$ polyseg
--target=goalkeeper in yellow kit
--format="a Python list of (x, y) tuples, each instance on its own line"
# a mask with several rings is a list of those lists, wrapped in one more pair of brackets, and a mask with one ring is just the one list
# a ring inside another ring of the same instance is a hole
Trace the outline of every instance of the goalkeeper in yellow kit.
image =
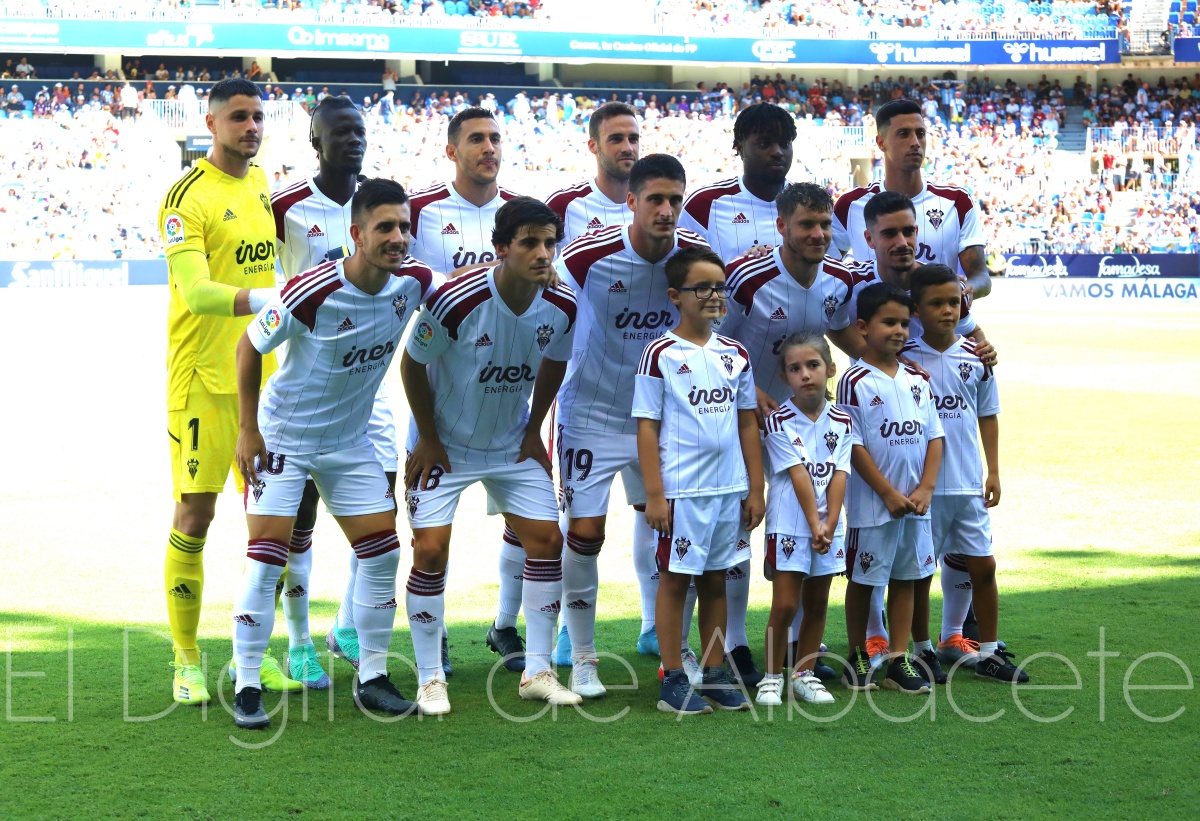
[[(167, 606), (175, 654), (173, 696), (176, 703), (201, 704), (209, 699), (196, 640), (203, 592), (203, 549), (216, 504), (233, 464), (239, 424), (235, 361), (236, 346), (251, 318), (275, 293), (275, 232), (265, 172), (253, 163), (263, 137), (264, 117), (260, 91), (252, 81), (236, 79), (217, 82), (210, 91), (206, 124), (215, 141), (206, 158), (200, 160), (169, 189), (160, 207), (159, 224), (169, 268), (170, 300), (168, 320), (168, 415), (175, 507), (165, 566)], [(263, 684), (274, 689), (299, 689), (300, 684), (286, 679), (273, 659), (266, 658), (262, 667)], [(264, 359), (263, 380), (274, 370), (274, 358)], [(240, 472), (233, 470), (237, 486), (242, 491)]]

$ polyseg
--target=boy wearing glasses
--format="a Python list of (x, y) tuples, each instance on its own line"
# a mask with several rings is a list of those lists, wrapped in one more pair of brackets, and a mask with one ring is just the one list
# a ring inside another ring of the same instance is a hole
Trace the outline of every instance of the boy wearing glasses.
[[(745, 695), (734, 687), (723, 665), (726, 615), (725, 571), (735, 564), (739, 525), (750, 531), (759, 524), (765, 511), (763, 470), (757, 423), (755, 386), (748, 352), (739, 342), (713, 333), (712, 324), (724, 314), (727, 291), (723, 261), (707, 248), (688, 248), (672, 256), (666, 265), (667, 295), (680, 314), (679, 325), (645, 348), (635, 380), (632, 415), (637, 421), (637, 448), (646, 494), (646, 520), (659, 534), (657, 560), (661, 575), (655, 613), (664, 674), (658, 709), (682, 715), (750, 709)], [(702, 683), (694, 689), (683, 669), (681, 634), (685, 598), (693, 579), (698, 595), (703, 652)]]

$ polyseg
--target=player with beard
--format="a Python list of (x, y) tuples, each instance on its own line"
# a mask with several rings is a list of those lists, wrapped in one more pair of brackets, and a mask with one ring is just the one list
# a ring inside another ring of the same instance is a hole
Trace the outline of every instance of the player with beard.
[[(412, 196), (412, 255), (443, 275), (449, 275), (461, 267), (494, 261), (496, 257), (492, 237), (497, 209), (518, 195), (499, 186), (498, 176), (503, 154), (503, 138), (494, 113), (483, 108), (471, 107), (456, 113), (448, 125), (446, 155), (455, 165), (455, 178), (417, 192)], [(525, 553), (515, 533), (506, 526), (500, 549), (499, 570), (499, 605), (493, 624), (485, 636), (488, 647), (505, 659), (505, 668), (516, 673), (524, 670), (524, 643), (515, 625), (521, 608)], [(447, 635), (443, 635), (442, 657), (444, 675), (452, 675)]]
[[(580, 236), (614, 226), (630, 225), (634, 214), (627, 204), (630, 172), (640, 153), (639, 128), (635, 110), (625, 103), (610, 101), (597, 108), (590, 117), (588, 149), (596, 156), (597, 170), (595, 178), (561, 190), (549, 197), (547, 203), (564, 221), (564, 247)], [(634, 518), (633, 548), (634, 564), (641, 594), (642, 622), (637, 643), (638, 653), (658, 656), (658, 642), (655, 627), (655, 606), (659, 577), (654, 558), (657, 536), (645, 522), (643, 505), (634, 505), (639, 512)], [(554, 660), (559, 667), (570, 667), (572, 651), (569, 633), (564, 620), (557, 639)]]
[[(743, 257), (767, 254), (778, 236), (776, 199), (784, 189), (793, 161), (793, 144), (797, 136), (795, 120), (786, 110), (769, 103), (758, 103), (739, 112), (734, 124), (733, 148), (742, 162), (743, 176), (721, 181), (696, 190), (687, 198), (679, 225), (702, 236), (727, 265)], [(726, 636), (727, 663), (749, 687), (755, 686), (761, 678), (746, 638), (746, 620), (751, 582), (749, 544), (745, 539), (745, 558), (727, 572), (727, 600), (728, 622)], [(685, 629), (690, 631), (695, 596), (690, 596), (685, 611)], [(761, 378), (773, 375), (777, 369), (773, 366), (765, 369)]]
[(884, 177), (882, 181), (854, 189), (839, 197), (834, 210), (834, 243), (841, 254), (863, 263), (876, 257), (866, 238), (867, 228), (864, 209), (871, 198), (885, 192), (897, 192), (912, 199), (920, 236), (916, 251), (915, 264), (940, 263), (959, 271), (965, 278), (971, 298), (983, 298), (991, 291), (991, 281), (986, 265), (981, 210), (964, 188), (926, 182), (922, 176), (927, 140), (926, 123), (919, 104), (902, 98), (885, 104), (876, 111), (877, 145), (883, 154)]

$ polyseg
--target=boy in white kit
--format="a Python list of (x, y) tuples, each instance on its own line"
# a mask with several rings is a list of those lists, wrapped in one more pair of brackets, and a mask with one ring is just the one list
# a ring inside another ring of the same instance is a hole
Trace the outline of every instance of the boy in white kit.
[[(294, 520), (310, 475), (360, 561), (353, 596), (360, 651), (356, 702), (363, 708), (394, 714), (412, 713), (414, 704), (401, 696), (387, 678), (386, 662), (395, 616), (395, 579), (399, 556), (394, 499), (387, 477), (366, 434), (374, 399), (412, 311), (432, 291), (433, 271), (408, 257), (409, 209), (405, 190), (392, 180), (366, 180), (353, 197), (351, 236), (357, 246), (353, 257), (323, 263), (292, 280), (251, 322), (237, 348), (240, 430), (235, 457), (246, 482), (246, 507), (249, 538), (246, 567), (234, 610), (235, 724), (257, 730), (270, 725), (261, 703), (260, 667), (275, 616), (274, 592), (287, 559)], [(289, 355), (259, 396), (262, 356), (289, 340)]]
[(576, 314), (575, 295), (565, 286), (548, 287), (562, 222), (543, 202), (519, 196), (497, 210), (493, 242), (499, 262), (468, 271), (440, 287), (428, 301), (407, 342), (401, 368), (412, 412), (407, 448), (406, 501), (414, 539), (414, 562), (407, 584), (407, 606), (420, 684), (417, 701), (425, 714), (447, 714), (451, 707), (441, 659), (445, 580), (453, 518), (462, 490), (480, 480), (488, 491), (489, 513), (502, 513), (525, 547), (523, 603), (529, 641), (519, 693), (522, 698), (570, 706), (582, 699), (559, 683), (549, 664), (560, 604), (562, 539), (549, 459), (540, 435), (541, 424), (563, 380), (571, 350)]
[(912, 624), (915, 580), (931, 576), (935, 568), (929, 510), (942, 456), (944, 436), (929, 386), (915, 368), (900, 363), (897, 356), (908, 341), (911, 298), (901, 290), (882, 283), (864, 289), (857, 297), (857, 326), (868, 344), (860, 361), (848, 370), (839, 383), (837, 407), (851, 418), (853, 443), (847, 508), (849, 524), (846, 566), (848, 581), (845, 606), (850, 653), (842, 682), (855, 691), (873, 689), (869, 656), (865, 650), (868, 612), (873, 589), (887, 584), (891, 659), (883, 686), (910, 694), (929, 693), (929, 684), (913, 667), (906, 652)]
[[(664, 677), (657, 708), (682, 715), (709, 713), (714, 708), (729, 710), (750, 709), (745, 695), (734, 687), (724, 665), (725, 571), (735, 564), (739, 524), (752, 531), (764, 516), (762, 456), (755, 410), (757, 403), (749, 354), (739, 342), (712, 333), (712, 324), (725, 311), (725, 274), (722, 260), (707, 248), (690, 248), (679, 252), (667, 262), (668, 296), (680, 312), (679, 326), (646, 346), (636, 377), (632, 416), (638, 420), (637, 447), (646, 493), (646, 520), (660, 534), (657, 555), (660, 577), (656, 614)], [(685, 600), (693, 578), (697, 589), (703, 644), (702, 682), (697, 693), (683, 669), (681, 633)]]
[[(912, 272), (909, 286), (924, 328), (922, 337), (911, 340), (902, 352), (929, 374), (934, 398), (945, 432), (944, 456), (934, 495), (932, 528), (935, 552), (942, 563), (943, 610), (941, 640), (936, 653), (946, 664), (973, 667), (977, 677), (1005, 682), (1028, 682), (1028, 675), (1011, 663), (1009, 656), (998, 648), (998, 595), (988, 509), (1000, 503), (1000, 483), (998, 466), (999, 402), (994, 372), (981, 361), (973, 341), (954, 332), (959, 318), (958, 279), (947, 265), (924, 265)], [(981, 639), (977, 647), (962, 637), (963, 625), (973, 592)], [(912, 627), (918, 660), (933, 653), (927, 623)], [(986, 477), (981, 473), (980, 436), (987, 465)]]

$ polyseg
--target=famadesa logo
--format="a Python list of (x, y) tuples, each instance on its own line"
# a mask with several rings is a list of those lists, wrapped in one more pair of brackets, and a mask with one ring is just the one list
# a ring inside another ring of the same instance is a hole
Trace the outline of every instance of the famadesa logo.
[(337, 49), (364, 50), (370, 52), (384, 52), (390, 50), (390, 39), (388, 34), (347, 27), (342, 30), (332, 30), (315, 26), (297, 26), (290, 27), (287, 34), (289, 43), (296, 46), (324, 49)]
[(1131, 263), (1109, 263), (1117, 257), (1106, 255), (1099, 260), (1097, 277), (1157, 277), (1162, 275), (1160, 266), (1156, 264), (1142, 264), (1137, 256), (1130, 255)]
[(1069, 273), (1068, 267), (1062, 260), (1060, 256), (1055, 255), (1053, 262), (1048, 261), (1044, 255), (1033, 257), (1009, 256), (1003, 275), (1012, 278), (1052, 278), (1067, 277)]

